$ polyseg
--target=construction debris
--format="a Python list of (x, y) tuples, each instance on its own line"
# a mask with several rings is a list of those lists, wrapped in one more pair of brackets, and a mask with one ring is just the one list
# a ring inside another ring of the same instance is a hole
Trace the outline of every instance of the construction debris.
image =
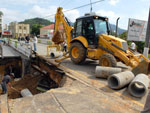
[(119, 89), (129, 84), (134, 78), (134, 74), (130, 71), (124, 71), (126, 72), (122, 72), (120, 73), (114, 74), (108, 77), (108, 86), (113, 89)]
[(143, 74), (138, 74), (133, 80), (130, 84), (128, 88), (129, 93), (133, 96), (137, 97), (141, 97), (145, 95), (148, 89), (149, 83), (150, 81), (147, 75)]
[(97, 66), (95, 72), (95, 76), (97, 77), (104, 78), (108, 78), (110, 75), (118, 73), (122, 71), (122, 69), (121, 68), (107, 67)]
[(31, 92), (33, 95), (41, 93), (40, 91), (36, 89), (38, 81), (43, 77), (40, 75), (36, 76), (32, 75), (25, 75), (23, 78), (18, 81), (12, 81), (11, 83), (12, 85), (16, 90), (13, 89), (8, 87), (8, 97), (9, 99), (13, 99), (22, 97), (20, 92), (24, 89), (28, 88)]

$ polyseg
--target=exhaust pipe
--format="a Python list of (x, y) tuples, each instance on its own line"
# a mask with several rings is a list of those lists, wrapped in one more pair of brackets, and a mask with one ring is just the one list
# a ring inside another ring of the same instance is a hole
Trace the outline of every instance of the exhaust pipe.
[(118, 34), (118, 22), (120, 18), (119, 16), (116, 21), (116, 35), (115, 35), (117, 38)]

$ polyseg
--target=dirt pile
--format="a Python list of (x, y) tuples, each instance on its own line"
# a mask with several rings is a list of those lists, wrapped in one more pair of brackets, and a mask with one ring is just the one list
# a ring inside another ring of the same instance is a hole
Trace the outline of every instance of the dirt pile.
[(40, 93), (40, 91), (36, 89), (38, 82), (41, 78), (43, 76), (39, 75), (34, 76), (36, 75), (32, 76), (34, 75), (25, 75), (23, 78), (18, 81), (12, 81), (11, 83), (13, 87), (19, 91), (19, 92), (15, 91), (15, 90), (8, 87), (8, 98), (11, 99), (20, 98), (21, 96), (21, 94), (19, 93), (22, 89), (28, 88), (31, 92), (33, 95)]
[(52, 38), (52, 40), (55, 44), (59, 44), (64, 42), (64, 36), (62, 31), (57, 31)]

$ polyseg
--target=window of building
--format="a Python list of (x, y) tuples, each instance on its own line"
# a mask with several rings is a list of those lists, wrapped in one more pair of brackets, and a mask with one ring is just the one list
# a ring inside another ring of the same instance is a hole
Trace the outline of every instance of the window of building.
[(24, 27), (24, 30), (26, 30), (26, 27)]
[(21, 25), (20, 27), (19, 25), (19, 29), (22, 29)]

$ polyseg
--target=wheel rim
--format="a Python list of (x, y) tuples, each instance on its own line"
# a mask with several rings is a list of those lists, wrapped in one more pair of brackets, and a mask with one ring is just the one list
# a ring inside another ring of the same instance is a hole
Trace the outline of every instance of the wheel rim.
[(102, 61), (102, 66), (110, 66), (110, 64), (107, 58), (103, 58)]
[(78, 48), (74, 47), (72, 50), (72, 55), (74, 58), (78, 58), (79, 56), (79, 52)]

